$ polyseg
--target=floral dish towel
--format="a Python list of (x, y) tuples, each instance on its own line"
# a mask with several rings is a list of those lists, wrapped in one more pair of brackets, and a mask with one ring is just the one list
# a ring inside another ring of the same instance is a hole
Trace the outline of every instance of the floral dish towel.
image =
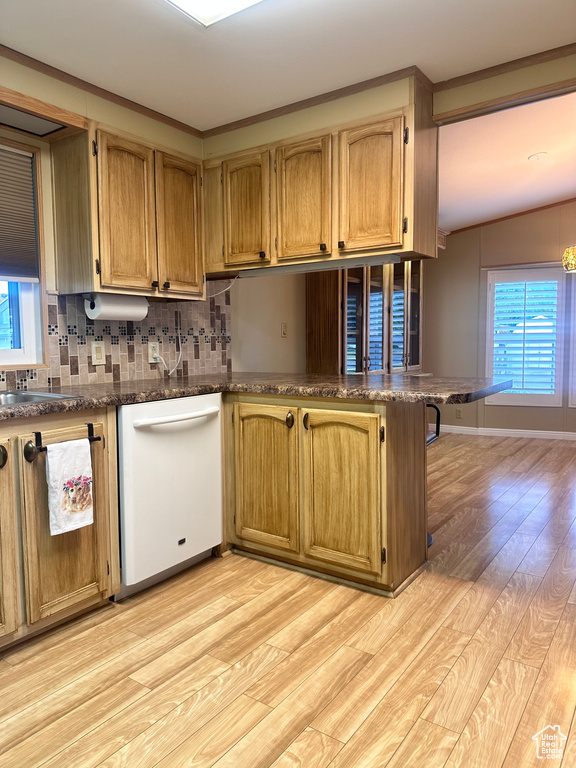
[(48, 499), (51, 535), (56, 535), (75, 530), (93, 523), (92, 472), (90, 444), (88, 438), (77, 440), (57, 443), (47, 446), (46, 470), (48, 489)]

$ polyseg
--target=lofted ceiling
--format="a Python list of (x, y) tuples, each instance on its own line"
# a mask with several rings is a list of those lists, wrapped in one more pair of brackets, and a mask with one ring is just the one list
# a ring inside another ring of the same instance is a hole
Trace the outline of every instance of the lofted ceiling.
[[(575, 0), (435, 0), (265, 0), (205, 30), (164, 0), (0, 0), (0, 43), (202, 131), (416, 64), (434, 83), (574, 42), (576, 26)], [(450, 230), (575, 196), (574, 147), (574, 99), (566, 97), (516, 109), (442, 128), (440, 163), (441, 180), (440, 227)], [(548, 151), (548, 160), (528, 164), (528, 153)]]

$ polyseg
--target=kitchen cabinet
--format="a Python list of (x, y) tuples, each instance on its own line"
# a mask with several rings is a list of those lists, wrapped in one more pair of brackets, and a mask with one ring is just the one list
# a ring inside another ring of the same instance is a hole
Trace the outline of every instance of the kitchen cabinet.
[(281, 406), (254, 405), (237, 403), (234, 407), (235, 437), (235, 472), (236, 494), (235, 529), (238, 538), (291, 552), (298, 552), (300, 548), (299, 535), (299, 499), (298, 442), (297, 412)]
[(16, 516), (16, 503), (14, 483), (14, 474), (12, 466), (14, 461), (12, 441), (8, 439), (0, 440), (0, 614), (0, 638), (15, 632), (18, 624), (18, 585), (17, 572), (18, 568), (17, 551)]
[(304, 552), (307, 557), (319, 559), (324, 562), (378, 574), (382, 567), (381, 556), (380, 441), (380, 418), (379, 414), (341, 412), (332, 410), (304, 409), (302, 420), (303, 428), (302, 439)]
[(227, 546), (319, 573), (393, 592), (426, 561), (425, 434), (425, 407), (423, 403), (328, 402), (323, 398), (237, 394), (228, 393), (224, 399), (225, 514)]
[(277, 147), (275, 164), (277, 209), (277, 257), (279, 261), (297, 257), (313, 257), (317, 259), (330, 254), (332, 249), (331, 232), (332, 183), (331, 176), (331, 135), (326, 135)]
[[(0, 470), (0, 533), (2, 622), (0, 626), (1, 646), (104, 601), (118, 590), (119, 582), (117, 502), (115, 460), (115, 408), (101, 410), (24, 419), (0, 424), (0, 446), (7, 448), (8, 463)], [(34, 450), (37, 443), (37, 433), (42, 446), (84, 438), (88, 435), (87, 423), (92, 423), (94, 437), (101, 438), (91, 443), (94, 524), (54, 536), (50, 535), (46, 474), (46, 452)], [(20, 541), (14, 521), (19, 518), (22, 533)], [(14, 487), (20, 487), (19, 499), (15, 502)], [(16, 597), (21, 593), (26, 597), (20, 606)]]
[(200, 193), (201, 163), (126, 137), (92, 128), (52, 144), (54, 210), (58, 291), (63, 293), (116, 292), (179, 298), (203, 298), (204, 291)]
[(268, 150), (226, 159), (222, 167), (222, 177), (224, 201), (224, 261), (226, 265), (250, 264), (270, 261), (270, 159)]
[(339, 132), (340, 164), (339, 193), (339, 225), (338, 248), (343, 252), (379, 247), (401, 246), (403, 233), (402, 218), (403, 214), (402, 195), (403, 173), (403, 118), (399, 117)]
[(422, 262), (415, 261), (396, 264), (352, 268), (330, 273), (309, 273), (306, 277), (307, 372), (329, 374), (341, 373), (398, 372), (418, 372), (421, 368), (421, 338)]

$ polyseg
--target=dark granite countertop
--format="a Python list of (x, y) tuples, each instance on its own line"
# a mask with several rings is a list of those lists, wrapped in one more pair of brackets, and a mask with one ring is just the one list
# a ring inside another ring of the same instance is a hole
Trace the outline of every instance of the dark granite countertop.
[(185, 378), (139, 380), (55, 388), (54, 392), (81, 396), (76, 399), (67, 399), (7, 406), (0, 406), (0, 420), (39, 416), (51, 413), (83, 410), (101, 407), (121, 405), (217, 392), (228, 392), (379, 401), (424, 402), (440, 404), (462, 404), (481, 399), (510, 387), (513, 381), (482, 378), (436, 378), (427, 376), (363, 374), (336, 376), (266, 373), (231, 373), (233, 374), (196, 375)]

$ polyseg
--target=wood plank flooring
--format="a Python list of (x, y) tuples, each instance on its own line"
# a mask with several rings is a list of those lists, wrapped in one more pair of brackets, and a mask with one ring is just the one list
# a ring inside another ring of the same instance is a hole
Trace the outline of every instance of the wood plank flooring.
[(545, 762), (566, 768), (576, 764), (576, 446), (569, 442), (445, 435), (428, 449), (429, 527), (434, 536), (430, 566), (395, 601), (233, 555), (206, 562), (120, 604), (111, 605), (0, 654), (0, 768), (210, 768), (509, 768), (541, 766), (533, 736), (548, 726), (560, 726), (565, 757)]

